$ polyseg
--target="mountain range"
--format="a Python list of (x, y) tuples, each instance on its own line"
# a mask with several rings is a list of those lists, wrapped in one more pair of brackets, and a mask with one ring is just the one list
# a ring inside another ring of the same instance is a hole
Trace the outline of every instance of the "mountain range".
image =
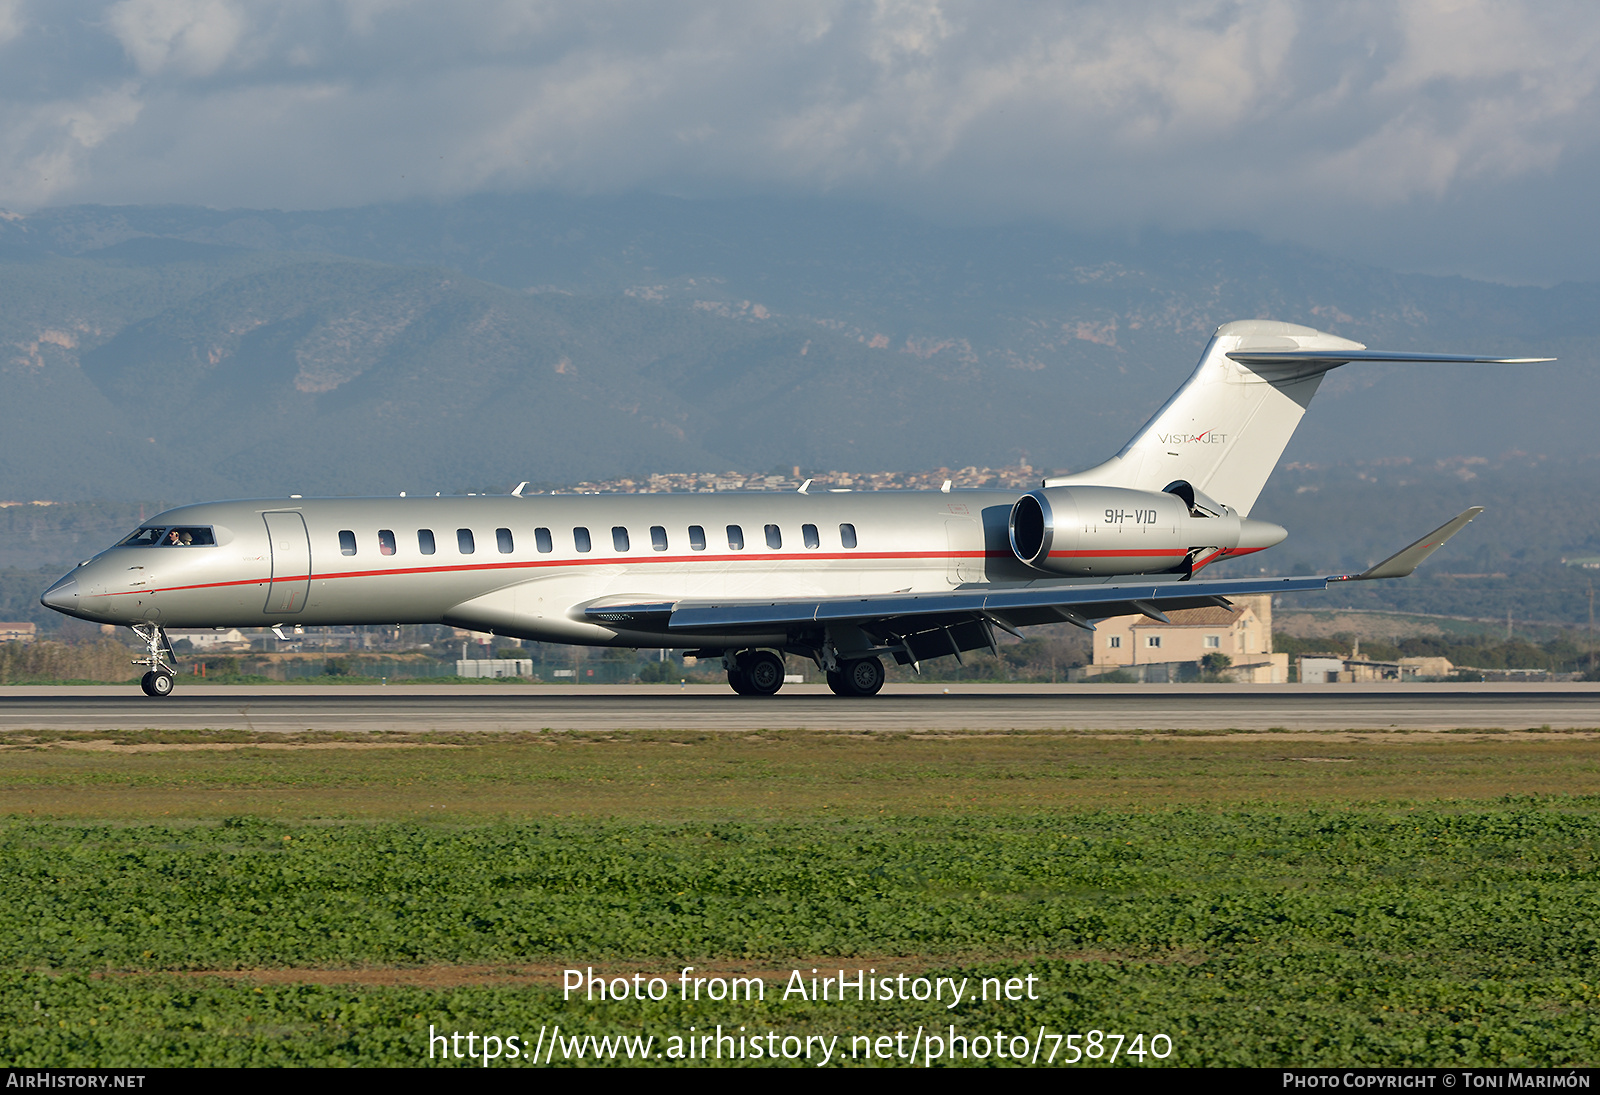
[(824, 200), (690, 200), (637, 195), (587, 198), (513, 196), (314, 212), (155, 207), (74, 207), (0, 216), (0, 498), (73, 500), (421, 492), (729, 467), (874, 470), (1030, 462), (1043, 470), (1086, 466), (1114, 451), (1186, 376), (1213, 327), (1232, 318), (1267, 317), (1308, 324), (1385, 349), (1559, 356), (1548, 366), (1349, 366), (1331, 375), (1284, 459), (1291, 463), (1504, 457), (1521, 452), (1559, 462), (1600, 453), (1588, 420), (1600, 400), (1600, 285), (1513, 286), (1374, 270), (1239, 233), (1090, 237), (1042, 224), (944, 226), (883, 209)]

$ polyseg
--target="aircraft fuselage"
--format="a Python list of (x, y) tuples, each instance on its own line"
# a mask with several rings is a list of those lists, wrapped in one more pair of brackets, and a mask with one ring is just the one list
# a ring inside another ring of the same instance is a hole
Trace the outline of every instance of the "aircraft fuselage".
[[(96, 622), (182, 627), (441, 623), (533, 640), (592, 645), (683, 645), (657, 632), (605, 626), (583, 616), (586, 608), (609, 601), (825, 597), (948, 590), (970, 585), (1061, 584), (1015, 558), (1007, 526), (1019, 491), (951, 491), (494, 496), (231, 501), (179, 507), (145, 522), (155, 543), (114, 546), (88, 561), (46, 593), (47, 605)], [(1172, 570), (1187, 554), (1172, 517), (1159, 525), (1142, 503), (1098, 519), (1102, 547), (1078, 553), (1086, 571), (1101, 561), (1105, 575)], [(782, 644), (783, 635), (696, 635), (694, 646)], [(197, 542), (173, 543), (179, 530)]]

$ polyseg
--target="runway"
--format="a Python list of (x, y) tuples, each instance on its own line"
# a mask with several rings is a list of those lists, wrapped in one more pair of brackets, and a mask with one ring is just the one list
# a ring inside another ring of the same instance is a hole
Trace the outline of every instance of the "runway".
[(187, 685), (180, 681), (178, 692), (164, 700), (149, 699), (130, 686), (0, 687), (0, 731), (194, 730), (223, 729), (262, 732), (343, 731), (738, 731), (800, 729), (866, 732), (1042, 730), (1300, 730), (1600, 729), (1600, 684), (1469, 684), (1264, 686), (946, 685), (889, 685), (880, 696), (862, 700), (837, 698), (820, 685), (788, 686), (776, 697), (744, 699), (719, 686), (531, 686), (527, 685), (261, 686)]

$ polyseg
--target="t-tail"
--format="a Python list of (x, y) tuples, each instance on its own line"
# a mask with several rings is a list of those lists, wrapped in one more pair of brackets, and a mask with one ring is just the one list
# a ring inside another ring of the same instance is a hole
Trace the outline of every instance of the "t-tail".
[(1310, 328), (1275, 321), (1245, 320), (1219, 326), (1189, 379), (1111, 460), (1084, 471), (1045, 480), (1044, 486), (1096, 485), (1158, 492), (1180, 483), (1243, 516), (1250, 512), (1327, 372), (1351, 361), (1482, 363), (1525, 363), (1554, 360), (1549, 358), (1500, 358), (1465, 355), (1398, 353), (1367, 350), (1363, 344)]

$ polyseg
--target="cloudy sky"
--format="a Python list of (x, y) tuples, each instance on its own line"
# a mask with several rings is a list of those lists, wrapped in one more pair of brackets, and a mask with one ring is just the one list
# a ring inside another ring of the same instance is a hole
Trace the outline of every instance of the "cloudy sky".
[(1143, 227), (1245, 229), (1389, 266), (1535, 283), (1600, 278), (1600, 98), (1600, 5), (1573, 0), (1069, 2), (910, 0), (754, 2), (747, 0), (518, 0), (0, 0), (0, 207), (19, 210), (80, 202), (312, 208), (495, 192), (836, 195), (891, 203), (959, 223), (1040, 217), (1090, 230), (1135, 231)]

